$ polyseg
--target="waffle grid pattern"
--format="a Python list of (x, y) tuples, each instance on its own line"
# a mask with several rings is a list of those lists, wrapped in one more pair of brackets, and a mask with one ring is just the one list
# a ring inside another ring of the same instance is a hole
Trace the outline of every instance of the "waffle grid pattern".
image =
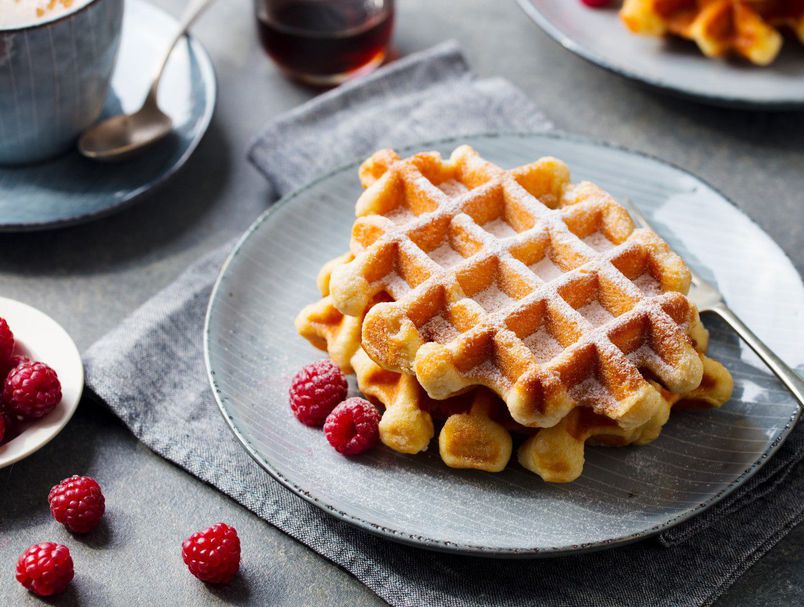
[(733, 384), (729, 373), (718, 363), (704, 356), (708, 344), (705, 333), (695, 342), (705, 369), (701, 385), (693, 391), (685, 394), (673, 394), (657, 383), (651, 382), (662, 397), (662, 405), (651, 419), (641, 426), (624, 429), (608, 418), (595, 414), (588, 408), (576, 408), (555, 426), (539, 430), (523, 427), (512, 420), (503, 402), (486, 388), (476, 388), (465, 394), (442, 400), (430, 399), (413, 376), (385, 370), (369, 358), (361, 346), (360, 326), (364, 318), (345, 316), (335, 308), (329, 295), (329, 282), (332, 268), (351, 260), (352, 255), (344, 255), (325, 265), (319, 274), (318, 284), (323, 299), (304, 308), (296, 318), (296, 327), (300, 334), (320, 349), (325, 350), (344, 372), (355, 374), (359, 390), (384, 409), (380, 425), (380, 438), (385, 445), (400, 453), (414, 454), (427, 450), (435, 432), (434, 419), (443, 422), (438, 435), (438, 447), (441, 458), (450, 467), (499, 472), (508, 464), (513, 448), (511, 432), (529, 435), (519, 447), (517, 457), (522, 466), (550, 482), (569, 482), (578, 478), (583, 470), (586, 443), (594, 443), (615, 446), (647, 443), (657, 438), (675, 403), (680, 400), (717, 408), (730, 397)]
[[(682, 261), (650, 230), (635, 230), (626, 210), (590, 182), (571, 186), (567, 166), (550, 157), (508, 172), (480, 158), (470, 147), (462, 146), (446, 162), (437, 153), (420, 154), (403, 161), (391, 151), (378, 152), (361, 167), (361, 180), (368, 188), (358, 202), (351, 246), (354, 259), (332, 271), (332, 302), (345, 315), (366, 316), (362, 331), (363, 347), (371, 358), (386, 369), (415, 375), (432, 398), (443, 399), (483, 384), (502, 396), (517, 423), (541, 428), (555, 425), (577, 406), (587, 406), (629, 428), (646, 423), (661, 406), (661, 396), (642, 374), (653, 376), (675, 393), (692, 390), (701, 382), (702, 364), (685, 330), (691, 325), (700, 326), (695, 309), (684, 296), (690, 277)], [(392, 301), (372, 305), (386, 293)]]

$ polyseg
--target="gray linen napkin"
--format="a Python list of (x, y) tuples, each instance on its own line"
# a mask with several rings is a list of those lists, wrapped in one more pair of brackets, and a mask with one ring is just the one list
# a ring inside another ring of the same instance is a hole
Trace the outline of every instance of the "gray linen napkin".
[[(352, 573), (385, 600), (396, 606), (451, 605), (662, 605), (685, 606), (710, 604), (742, 573), (804, 518), (804, 465), (804, 427), (800, 423), (774, 458), (740, 491), (703, 514), (654, 539), (614, 550), (572, 557), (534, 561), (494, 560), (446, 555), (391, 543), (331, 517), (279, 485), (249, 457), (226, 427), (207, 384), (202, 347), (202, 329), (210, 290), (228, 248), (211, 253), (89, 349), (85, 358), (88, 386), (101, 397), (141, 441), (158, 453), (223, 491), (259, 516)], [(504, 80), (476, 80), (455, 44), (446, 44), (398, 62), (371, 77), (330, 92), (271, 123), (254, 143), (250, 156), (280, 196), (327, 169), (386, 145), (402, 146), (423, 139), (499, 129), (539, 130), (550, 125), (523, 94)], [(201, 438), (220, 437), (213, 443)]]

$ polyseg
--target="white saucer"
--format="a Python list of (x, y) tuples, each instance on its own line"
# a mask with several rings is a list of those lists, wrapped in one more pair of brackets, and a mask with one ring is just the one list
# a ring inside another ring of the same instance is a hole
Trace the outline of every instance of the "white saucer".
[(25, 354), (32, 359), (44, 362), (56, 371), (62, 386), (62, 400), (51, 413), (24, 430), (20, 435), (0, 446), (0, 469), (11, 465), (34, 453), (53, 439), (66, 425), (77, 408), (84, 387), (84, 375), (82, 361), (77, 347), (65, 330), (54, 320), (42, 312), (28, 305), (11, 299), (0, 297), (0, 316), (8, 322), (17, 343), (17, 351)]
[(521, 7), (548, 35), (572, 52), (610, 71), (670, 93), (715, 105), (760, 110), (801, 109), (804, 105), (804, 47), (793, 39), (786, 40), (779, 56), (770, 66), (761, 67), (752, 65), (746, 61), (706, 58), (692, 42), (672, 38), (668, 39), (631, 34), (618, 17), (620, 1), (601, 9), (592, 9), (578, 0), (518, 0)]

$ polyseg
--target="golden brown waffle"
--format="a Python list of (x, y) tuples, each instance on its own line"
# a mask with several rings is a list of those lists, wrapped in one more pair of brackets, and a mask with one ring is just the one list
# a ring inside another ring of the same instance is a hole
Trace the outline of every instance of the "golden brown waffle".
[[(589, 407), (625, 428), (641, 427), (663, 406), (660, 393), (644, 378), (646, 372), (675, 393), (685, 393), (700, 385), (703, 368), (693, 343), (696, 333), (703, 331), (694, 306), (685, 298), (690, 276), (682, 261), (652, 230), (636, 229), (626, 210), (591, 182), (571, 186), (567, 166), (550, 157), (508, 172), (486, 161), (468, 146), (461, 146), (446, 161), (437, 153), (418, 154), (405, 160), (388, 150), (375, 154), (361, 166), (361, 180), (367, 189), (358, 201), (351, 246), (354, 259), (333, 269), (330, 286), (333, 305), (343, 314), (364, 318), (361, 347), (381, 368), (415, 376), (432, 398), (441, 400), (484, 385), (502, 397), (516, 422), (533, 428), (554, 426), (577, 406)], [(374, 304), (383, 295), (392, 301)]]
[(658, 36), (672, 34), (694, 41), (705, 55), (712, 57), (721, 57), (734, 53), (758, 65), (767, 65), (775, 59), (781, 49), (783, 38), (777, 28), (790, 27), (804, 43), (804, 0), (626, 0), (620, 14), (623, 21), (635, 33)]
[(382, 443), (400, 453), (414, 454), (426, 450), (434, 435), (433, 412), (439, 420), (448, 420), (441, 432), (441, 454), (445, 462), (452, 467), (472, 468), (494, 472), (502, 470), (510, 459), (512, 444), (510, 435), (500, 420), (493, 420), (490, 416), (502, 417), (509, 428), (516, 426), (497, 397), (489, 392), (478, 389), (467, 395), (440, 401), (431, 400), (414, 377), (385, 370), (369, 358), (360, 346), (360, 325), (364, 317), (352, 317), (343, 315), (335, 308), (329, 295), (329, 281), (332, 268), (349, 261), (353, 257), (349, 253), (333, 260), (324, 266), (318, 276), (318, 285), (323, 297), (320, 301), (305, 307), (298, 315), (295, 323), (299, 333), (315, 346), (329, 353), (331, 359), (346, 373), (355, 373), (359, 390), (366, 396), (385, 409), (379, 426)]
[(704, 371), (701, 386), (686, 394), (674, 394), (654, 383), (654, 387), (662, 394), (662, 406), (658, 408), (652, 419), (639, 427), (624, 429), (609, 419), (595, 414), (586, 408), (577, 408), (555, 426), (539, 430), (518, 448), (518, 460), (522, 466), (536, 473), (548, 482), (571, 482), (579, 477), (583, 470), (585, 444), (607, 446), (644, 445), (658, 438), (662, 428), (669, 418), (671, 408), (675, 406), (690, 406), (719, 407), (730, 399), (733, 388), (733, 380), (730, 374), (720, 363), (701, 355)]
[[(348, 356), (347, 365), (339, 364), (343, 370), (356, 373), (358, 387), (366, 396), (385, 408), (380, 425), (381, 440), (388, 447), (402, 453), (417, 453), (427, 448), (434, 434), (433, 418), (444, 421), (439, 436), (439, 451), (444, 462), (451, 467), (476, 469), (495, 472), (505, 469), (512, 451), (511, 431), (531, 435), (535, 430), (516, 424), (509, 416), (503, 402), (494, 393), (478, 387), (467, 394), (440, 401), (430, 399), (414, 377), (382, 369), (367, 356), (360, 346), (359, 331), (353, 329), (354, 317), (343, 316), (334, 307), (328, 295), (329, 273), (334, 264), (327, 264), (318, 277), (324, 299), (305, 308), (295, 321), (299, 332), (320, 349)], [(519, 460), (526, 467), (551, 482), (568, 482), (578, 477), (583, 469), (585, 441), (621, 445), (636, 443), (643, 444), (656, 438), (669, 413), (670, 406), (680, 400), (718, 406), (727, 401), (731, 393), (731, 377), (722, 366), (703, 356), (704, 378), (697, 389), (685, 395), (675, 395), (653, 383), (663, 398), (655, 416), (640, 428), (622, 429), (607, 418), (579, 408), (552, 428), (541, 430), (519, 448)], [(703, 352), (707, 345), (706, 331), (699, 331), (696, 343)], [(349, 260), (349, 256), (343, 256), (333, 262), (338, 265)]]

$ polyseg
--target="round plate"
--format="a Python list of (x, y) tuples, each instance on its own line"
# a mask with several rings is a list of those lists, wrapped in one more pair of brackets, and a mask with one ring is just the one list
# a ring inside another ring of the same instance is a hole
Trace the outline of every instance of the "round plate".
[(578, 0), (518, 0), (521, 7), (546, 33), (566, 48), (587, 60), (618, 74), (676, 94), (717, 105), (758, 109), (790, 109), (804, 107), (804, 47), (796, 40), (787, 37), (779, 57), (770, 66), (760, 67), (740, 59), (727, 60), (706, 58), (693, 42), (672, 38), (665, 39), (632, 34), (618, 18), (619, 2), (609, 8), (591, 9)]
[[(122, 208), (167, 179), (183, 165), (198, 145), (210, 122), (214, 109), (216, 89), (214, 72), (208, 54), (198, 41), (191, 37), (186, 42), (180, 43), (173, 52), (161, 84), (159, 94), (160, 107), (173, 119), (175, 129), (168, 138), (136, 157), (119, 163), (98, 163), (84, 158), (75, 150), (50, 161), (23, 167), (0, 167), (0, 231), (18, 231), (44, 229), (80, 223), (109, 214)], [(178, 28), (178, 22), (165, 12), (141, 0), (129, 0), (126, 4), (120, 53), (113, 77), (111, 90), (102, 117), (135, 111), (142, 103), (148, 88), (152, 70)]]
[[(281, 483), (331, 514), (391, 539), (445, 551), (494, 555), (549, 555), (622, 544), (659, 532), (707, 508), (749, 478), (787, 435), (799, 412), (792, 398), (731, 331), (710, 317), (703, 318), (711, 331), (710, 355), (728, 366), (735, 378), (734, 398), (720, 410), (675, 412), (658, 440), (644, 447), (588, 448), (584, 474), (575, 483), (551, 486), (513, 462), (500, 474), (448, 469), (440, 460), (435, 440), (426, 453), (408, 457), (382, 447), (360, 458), (345, 459), (329, 446), (320, 430), (301, 425), (291, 414), (286, 398), (290, 379), (301, 366), (323, 355), (295, 333), (293, 318), (303, 306), (319, 299), (314, 278), (325, 261), (347, 250), (359, 186), (356, 163), (332, 173), (290, 195), (262, 216), (245, 235), (223, 268), (209, 305), (205, 343), (210, 380), (223, 415), (251, 455)], [(802, 362), (804, 290), (793, 265), (767, 235), (717, 192), (694, 176), (645, 155), (561, 135), (507, 135), (480, 136), (417, 145), (415, 151), (434, 149), (446, 154), (460, 143), (469, 142), (486, 158), (507, 168), (523, 164), (547, 154), (567, 161), (576, 180), (592, 179), (617, 197), (631, 197), (684, 258), (720, 286), (729, 302), (753, 329), (791, 363)]]
[(15, 300), (0, 297), (0, 318), (6, 319), (15, 337), (17, 352), (47, 364), (56, 371), (62, 385), (62, 401), (48, 415), (29, 426), (15, 438), (0, 446), (0, 468), (4, 468), (34, 453), (53, 439), (70, 420), (78, 405), (84, 385), (84, 375), (80, 354), (74, 342), (63, 328), (54, 320), (39, 310)]

